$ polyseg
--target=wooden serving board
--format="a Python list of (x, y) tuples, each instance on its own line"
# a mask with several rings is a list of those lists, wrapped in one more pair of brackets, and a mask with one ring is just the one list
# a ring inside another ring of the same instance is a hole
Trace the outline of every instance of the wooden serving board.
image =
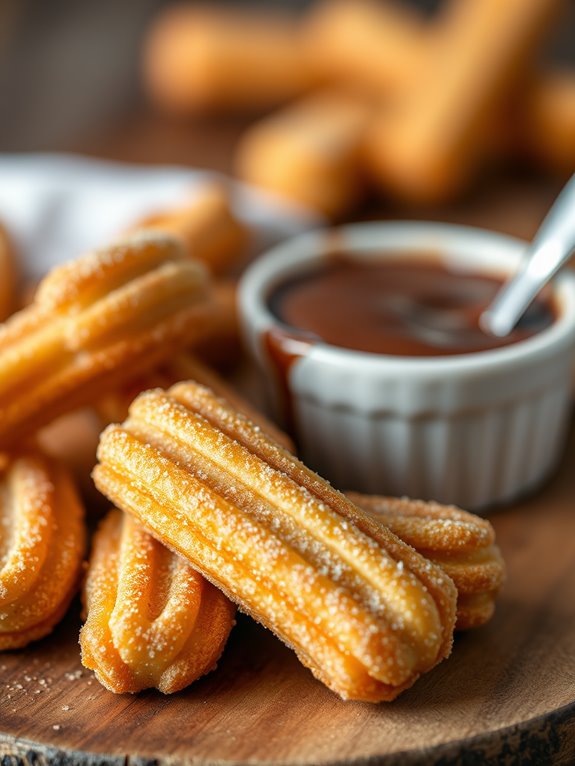
[(80, 663), (78, 646), (79, 606), (75, 605), (65, 622), (49, 638), (23, 651), (0, 655), (0, 764), (171, 764), (415, 764), (574, 763), (575, 748), (575, 427), (572, 423), (570, 442), (560, 470), (540, 493), (491, 517), (508, 565), (508, 582), (500, 597), (496, 616), (488, 626), (457, 637), (452, 656), (391, 704), (373, 705), (341, 701), (321, 685), (275, 637), (247, 618), (240, 617), (218, 669), (183, 692), (168, 698), (152, 691), (135, 696), (116, 696), (106, 691)]

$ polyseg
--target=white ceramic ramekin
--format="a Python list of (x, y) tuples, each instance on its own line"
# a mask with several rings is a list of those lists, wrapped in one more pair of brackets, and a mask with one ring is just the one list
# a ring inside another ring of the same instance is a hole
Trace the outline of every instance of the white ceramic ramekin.
[[(296, 436), (304, 460), (339, 488), (439, 500), (476, 510), (508, 502), (535, 488), (551, 473), (560, 455), (569, 418), (571, 370), (575, 356), (575, 275), (563, 273), (553, 286), (560, 315), (551, 327), (524, 341), (492, 351), (437, 358), (397, 357), (356, 352), (321, 343), (313, 345), (307, 354), (291, 366), (288, 378)], [(281, 325), (267, 307), (270, 290), (311, 264), (321, 262), (337, 241), (337, 249), (362, 258), (429, 253), (471, 265), (478, 271), (503, 274), (516, 267), (526, 245), (520, 240), (482, 230), (452, 225), (410, 222), (363, 224), (300, 236), (278, 246), (252, 264), (241, 281), (239, 299), (245, 337), (277, 403), (276, 373), (265, 342), (266, 332)]]

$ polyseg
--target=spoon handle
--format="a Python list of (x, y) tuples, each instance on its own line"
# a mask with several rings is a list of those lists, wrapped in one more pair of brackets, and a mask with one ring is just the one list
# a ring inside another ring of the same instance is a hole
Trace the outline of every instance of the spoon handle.
[(508, 278), (490, 305), (480, 317), (480, 323), (483, 330), (498, 337), (504, 337), (512, 331), (519, 319), (541, 289), (570, 257), (575, 249), (575, 174), (563, 189), (544, 221), (527, 251), (517, 273)]

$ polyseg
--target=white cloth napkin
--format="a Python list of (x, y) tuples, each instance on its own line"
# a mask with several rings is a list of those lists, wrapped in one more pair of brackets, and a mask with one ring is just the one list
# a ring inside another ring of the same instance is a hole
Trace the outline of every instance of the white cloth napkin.
[(93, 248), (107, 243), (141, 216), (184, 202), (207, 182), (219, 179), (230, 185), (234, 209), (237, 215), (250, 226), (255, 235), (255, 248), (259, 251), (284, 238), (321, 224), (321, 220), (313, 214), (263, 194), (251, 188), (213, 173), (174, 167), (138, 166), (95, 160), (69, 155), (30, 154), (26, 155), (0, 155), (0, 219), (6, 226), (22, 258), (25, 277), (38, 279), (56, 264), (72, 259)]

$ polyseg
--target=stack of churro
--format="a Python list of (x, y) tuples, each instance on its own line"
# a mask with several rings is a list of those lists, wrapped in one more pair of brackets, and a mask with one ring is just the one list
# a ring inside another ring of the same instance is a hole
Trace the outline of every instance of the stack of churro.
[[(16, 649), (47, 635), (63, 616), (76, 591), (81, 588), (85, 621), (80, 633), (81, 660), (112, 693), (136, 692), (152, 686), (167, 694), (178, 691), (215, 667), (233, 626), (236, 606), (267, 627), (292, 649), (317, 678), (343, 698), (375, 702), (392, 699), (450, 654), (454, 629), (473, 627), (489, 621), (505, 570), (489, 523), (461, 511), (430, 504), (341, 494), (296, 458), (294, 443), (198, 356), (204, 344), (229, 346), (234, 317), (215, 277), (237, 267), (247, 235), (223, 191), (210, 189), (197, 202), (148, 217), (117, 242), (54, 270), (39, 286), (31, 303), (0, 326), (0, 549), (0, 649)], [(113, 505), (95, 532), (82, 584), (81, 575), (86, 533), (81, 499), (73, 487), (72, 469), (84, 482), (97, 457), (79, 445), (85, 433), (77, 428), (67, 451), (57, 427), (59, 416), (76, 417), (81, 406), (103, 430), (93, 477), (98, 488)]]
[(350, 213), (371, 185), (387, 198), (414, 205), (433, 204), (453, 199), (469, 186), (484, 166), (506, 157), (516, 158), (565, 176), (575, 171), (575, 71), (555, 70), (539, 62), (539, 50), (560, 21), (562, 0), (447, 0), (435, 16), (427, 18), (395, 0), (319, 0), (300, 18), (262, 11), (256, 16), (210, 5), (182, 4), (162, 12), (152, 25), (144, 45), (145, 80), (150, 97), (160, 109), (181, 114), (260, 112), (288, 104), (253, 124), (239, 142), (235, 163), (239, 177), (317, 210), (333, 219)]
[[(106, 407), (118, 406), (127, 389), (137, 393), (165, 374), (200, 374), (205, 367), (190, 354), (210, 346), (227, 349), (238, 341), (234, 302), (229, 285), (215, 279), (236, 269), (244, 254), (249, 232), (234, 214), (226, 189), (207, 187), (197, 198), (173, 210), (161, 211), (138, 222), (116, 242), (54, 269), (38, 286), (31, 301), (17, 299), (17, 254), (0, 228), (0, 308), (7, 316), (17, 304), (27, 303), (24, 309), (7, 317), (0, 332), (0, 649), (20, 648), (50, 633), (65, 613), (80, 584), (86, 534), (83, 505), (71, 474), (84, 486), (95, 461), (92, 429), (102, 427)], [(81, 638), (84, 662), (109, 689), (120, 693), (155, 686), (165, 692), (177, 691), (213, 668), (222, 651), (234, 621), (234, 605), (189, 566), (116, 510), (109, 514), (96, 534), (83, 588), (87, 619)], [(217, 387), (218, 373), (205, 372)]]

